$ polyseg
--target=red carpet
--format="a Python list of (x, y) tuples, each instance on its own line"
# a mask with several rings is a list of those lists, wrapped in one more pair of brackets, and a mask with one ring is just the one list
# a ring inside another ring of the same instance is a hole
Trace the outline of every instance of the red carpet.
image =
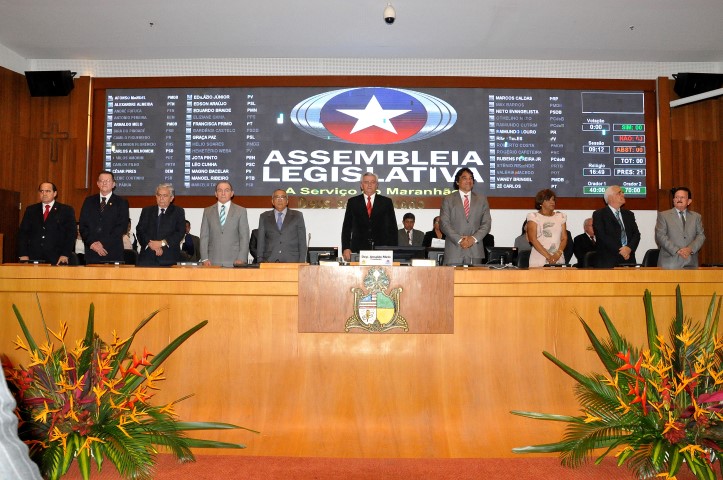
[[(631, 480), (635, 478), (624, 468), (618, 468), (612, 459), (608, 459), (599, 466), (590, 465), (579, 469), (568, 469), (561, 467), (558, 458), (532, 458), (528, 457), (497, 459), (345, 459), (278, 457), (257, 457), (214, 455), (197, 456), (196, 463), (178, 464), (170, 455), (160, 455), (153, 480), (208, 480), (231, 479), (258, 480), (397, 480), (401, 479), (462, 480), (539, 480), (543, 479), (566, 480)], [(100, 480), (116, 480), (120, 478), (112, 465), (107, 463), (100, 474), (94, 469), (90, 478)], [(65, 479), (76, 480), (81, 478), (75, 462)], [(695, 478), (686, 470), (677, 476), (677, 480), (690, 480)]]

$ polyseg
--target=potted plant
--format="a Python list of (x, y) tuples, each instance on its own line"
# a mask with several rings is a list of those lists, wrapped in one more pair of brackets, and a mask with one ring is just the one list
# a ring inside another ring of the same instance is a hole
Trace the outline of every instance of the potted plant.
[(717, 335), (721, 306), (714, 293), (703, 323), (695, 323), (684, 315), (680, 287), (676, 291), (676, 311), (667, 340), (659, 333), (653, 310), (651, 293), (646, 290), (644, 296), (647, 336), (647, 346), (637, 349), (619, 333), (603, 308), (598, 309), (610, 337), (600, 340), (584, 320), (580, 319), (594, 350), (603, 364), (604, 373), (585, 375), (573, 369), (548, 352), (542, 353), (577, 382), (575, 389), (582, 415), (574, 416), (518, 411), (510, 413), (536, 419), (567, 422), (565, 437), (559, 442), (512, 449), (517, 453), (540, 453), (559, 452), (563, 466), (576, 467), (589, 460), (598, 448), (597, 464), (608, 454), (615, 453), (618, 465), (627, 465), (638, 478), (675, 478), (684, 462), (698, 479), (715, 479), (714, 461), (721, 463), (720, 453), (723, 445), (723, 340)]
[(173, 351), (208, 322), (199, 323), (179, 336), (154, 356), (145, 349), (142, 354), (131, 353), (131, 345), (136, 334), (156, 316), (158, 309), (141, 321), (128, 338), (121, 339), (113, 331), (113, 340), (105, 343), (94, 330), (94, 305), (90, 304), (85, 337), (73, 345), (66, 343), (67, 324), (61, 321), (57, 331), (49, 329), (41, 312), (41, 318), (45, 331), (45, 340), (41, 345), (35, 341), (15, 304), (13, 308), (25, 338), (18, 337), (15, 341), (16, 348), (26, 351), (31, 359), (27, 366), (13, 366), (5, 356), (2, 363), (9, 383), (16, 393), (20, 437), (28, 444), (31, 457), (39, 466), (44, 477), (56, 480), (67, 472), (73, 460), (77, 460), (81, 474), (87, 480), (91, 475), (91, 459), (100, 471), (106, 460), (112, 463), (123, 477), (137, 479), (151, 479), (158, 447), (164, 448), (182, 461), (194, 461), (191, 448), (245, 448), (241, 444), (202, 440), (186, 437), (186, 431), (243, 428), (230, 424), (210, 422), (182, 422), (175, 416), (174, 405), (188, 396), (161, 406), (149, 402), (153, 392), (164, 378), (161, 365)]

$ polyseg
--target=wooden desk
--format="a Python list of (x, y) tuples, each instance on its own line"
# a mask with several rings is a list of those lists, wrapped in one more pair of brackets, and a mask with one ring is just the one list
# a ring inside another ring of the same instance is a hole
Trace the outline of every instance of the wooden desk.
[(68, 340), (82, 337), (90, 303), (95, 302), (97, 331), (107, 340), (115, 328), (119, 336), (128, 335), (141, 319), (157, 307), (163, 310), (138, 336), (134, 347), (157, 352), (178, 334), (206, 318), (210, 322), (166, 361), (165, 377), (156, 399), (159, 403), (195, 393), (177, 406), (183, 419), (225, 421), (260, 430), (261, 436), (239, 431), (214, 432), (212, 438), (240, 441), (249, 445), (240, 455), (359, 457), (512, 457), (511, 447), (558, 440), (563, 425), (533, 421), (508, 414), (512, 409), (578, 414), (570, 379), (540, 354), (546, 349), (582, 372), (601, 370), (574, 312), (578, 312), (598, 333), (604, 330), (596, 309), (603, 305), (621, 332), (642, 347), (645, 336), (642, 293), (650, 288), (661, 331), (665, 331), (674, 311), (675, 285), (682, 286), (686, 315), (701, 319), (714, 291), (723, 294), (723, 270), (667, 271), (657, 269), (609, 270), (535, 269), (527, 271), (498, 271), (472, 268), (454, 270), (454, 333), (443, 335), (411, 334), (382, 335), (331, 333), (297, 333), (298, 267), (265, 269), (92, 267), (4, 266), (0, 266), (0, 351), (15, 361), (28, 362), (26, 355), (13, 349), (12, 341), (21, 333), (10, 307), (15, 302), (38, 339), (42, 331), (36, 300), (36, 292), (48, 324), (54, 330), (60, 317), (69, 322)]

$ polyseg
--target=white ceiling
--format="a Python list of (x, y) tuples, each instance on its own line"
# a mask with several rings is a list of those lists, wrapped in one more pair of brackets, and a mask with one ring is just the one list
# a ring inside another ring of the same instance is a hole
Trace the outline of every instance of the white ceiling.
[(0, 44), (26, 59), (81, 59), (102, 60), (172, 58), (409, 58), (578, 60), (669, 62), (723, 62), (723, 0), (448, 0), (391, 0), (398, 17), (391, 27), (382, 19), (387, 0), (208, 0), (204, 2), (185, 0), (0, 0)]

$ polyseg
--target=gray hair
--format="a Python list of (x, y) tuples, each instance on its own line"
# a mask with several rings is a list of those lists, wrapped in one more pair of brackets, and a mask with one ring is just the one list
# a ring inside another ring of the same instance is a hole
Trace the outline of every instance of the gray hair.
[(168, 189), (172, 197), (175, 197), (175, 191), (173, 185), (169, 183), (162, 183), (158, 185), (156, 189), (156, 193), (158, 193), (159, 189)]
[(608, 187), (607, 188), (604, 193), (604, 200), (606, 204), (609, 204), (609, 200), (610, 198), (613, 194), (613, 189), (617, 189), (621, 188), (617, 185), (612, 185)]

